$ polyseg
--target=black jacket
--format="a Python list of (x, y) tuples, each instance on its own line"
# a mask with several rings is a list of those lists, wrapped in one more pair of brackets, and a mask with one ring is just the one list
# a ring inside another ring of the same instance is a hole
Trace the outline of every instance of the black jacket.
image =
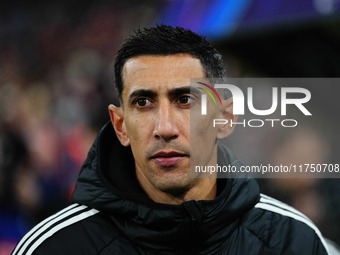
[[(18, 244), (13, 254), (47, 254), (80, 255), (94, 254), (103, 255), (122, 254), (126, 255), (141, 254), (218, 254), (239, 255), (243, 254), (254, 255), (294, 254), (299, 255), (327, 254), (326, 245), (318, 229), (304, 215), (283, 203), (261, 194), (255, 179), (218, 179), (218, 196), (212, 201), (187, 201), (180, 205), (171, 205), (155, 203), (148, 198), (137, 182), (134, 170), (134, 162), (130, 149), (120, 146), (110, 123), (101, 131), (90, 151), (81, 171), (72, 199), (74, 204), (45, 220), (29, 232)], [(238, 167), (240, 163), (227, 148), (220, 146), (218, 160), (220, 165), (230, 163)]]

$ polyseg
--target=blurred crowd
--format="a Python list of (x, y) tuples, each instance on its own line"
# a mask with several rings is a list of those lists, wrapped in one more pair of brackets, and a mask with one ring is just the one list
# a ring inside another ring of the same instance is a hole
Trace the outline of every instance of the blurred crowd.
[(114, 88), (112, 66), (116, 52), (127, 33), (139, 27), (148, 25), (154, 16), (155, 8), (151, 0), (147, 5), (142, 1), (130, 1), (130, 4), (113, 1), (106, 3), (92, 5), (86, 2), (71, 2), (67, 4), (53, 2), (37, 4), (34, 8), (28, 5), (21, 7), (6, 7), (0, 9), (0, 254), (8, 254), (20, 237), (37, 223), (66, 205), (69, 201), (79, 170), (98, 131), (109, 119), (107, 108), (109, 103), (117, 103)]
[[(80, 169), (89, 149), (101, 127), (110, 119), (107, 110), (108, 103), (118, 103), (114, 90), (113, 71), (113, 63), (115, 55), (123, 40), (132, 30), (152, 24), (157, 14), (160, 1), (141, 1), (133, 0), (128, 3), (119, 1), (99, 1), (95, 4), (87, 2), (71, 1), (67, 4), (54, 1), (47, 3), (42, 2), (33, 7), (28, 5), (21, 7), (5, 7), (0, 9), (0, 255), (9, 254), (17, 241), (38, 222), (57, 211), (68, 203)], [(335, 181), (296, 181), (278, 180), (276, 181), (261, 181), (264, 188), (301, 210), (314, 220), (322, 230), (332, 237), (339, 236), (339, 229), (335, 223), (339, 222), (340, 204), (335, 202), (340, 191), (339, 183)], [(230, 140), (231, 148), (240, 151), (252, 148), (247, 154), (247, 158), (265, 162), (266, 150), (262, 139), (267, 133), (245, 139), (240, 143), (237, 132), (235, 138)], [(311, 149), (320, 150), (324, 142), (316, 133), (304, 131), (281, 145), (271, 159), (280, 161), (279, 155), (286, 155), (285, 148), (296, 148), (310, 140), (306, 146)], [(320, 205), (324, 205), (329, 211), (320, 210)], [(299, 156), (303, 149), (291, 153)], [(305, 152), (310, 156), (314, 154), (314, 150)], [(326, 143), (324, 153), (329, 149)], [(254, 146), (248, 146), (253, 142)]]

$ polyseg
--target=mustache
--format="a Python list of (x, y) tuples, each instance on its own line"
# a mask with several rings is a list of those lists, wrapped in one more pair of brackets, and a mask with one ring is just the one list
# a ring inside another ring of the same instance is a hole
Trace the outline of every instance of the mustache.
[(171, 143), (164, 141), (160, 141), (154, 145), (146, 150), (146, 154), (147, 158), (151, 158), (155, 153), (161, 151), (161, 150), (165, 150), (170, 151), (168, 150), (173, 150), (186, 155), (190, 156), (190, 148), (189, 148), (186, 146), (179, 144), (175, 141), (169, 142)]

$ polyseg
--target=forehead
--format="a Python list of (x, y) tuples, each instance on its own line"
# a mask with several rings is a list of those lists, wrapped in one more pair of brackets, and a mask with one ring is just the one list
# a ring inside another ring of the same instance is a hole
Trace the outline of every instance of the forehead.
[(124, 86), (123, 91), (123, 97), (131, 93), (131, 91), (138, 89), (150, 89), (158, 91), (171, 88), (190, 85), (190, 78), (204, 78), (205, 76), (203, 68), (200, 60), (186, 54), (176, 54), (178, 55), (156, 56), (139, 56), (128, 59), (123, 68), (123, 82)]

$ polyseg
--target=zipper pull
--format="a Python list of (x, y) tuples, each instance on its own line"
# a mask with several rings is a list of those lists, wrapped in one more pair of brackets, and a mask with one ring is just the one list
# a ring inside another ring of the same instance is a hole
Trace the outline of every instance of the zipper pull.
[(190, 217), (191, 223), (191, 228), (192, 232), (199, 232), (201, 229), (201, 224), (202, 220), (203, 210), (201, 203), (198, 201), (193, 200), (191, 201), (187, 201), (182, 203), (183, 206), (188, 213)]

